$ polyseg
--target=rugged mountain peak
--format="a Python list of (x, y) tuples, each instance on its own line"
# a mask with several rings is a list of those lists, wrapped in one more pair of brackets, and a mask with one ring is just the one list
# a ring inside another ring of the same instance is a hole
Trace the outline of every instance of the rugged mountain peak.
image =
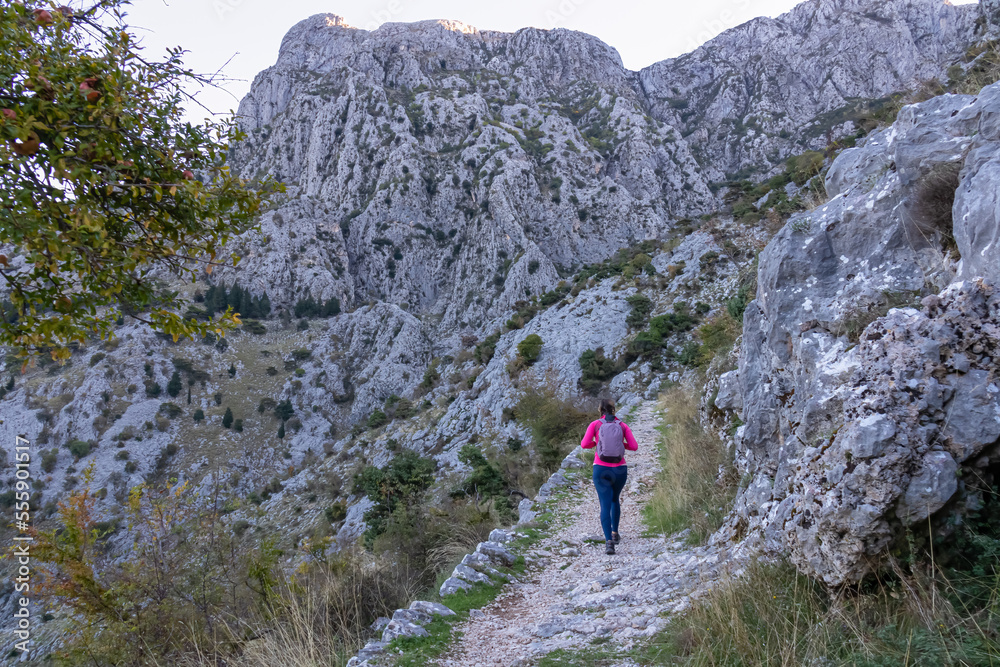
[(725, 32), (689, 54), (657, 63), (641, 71), (638, 77), (655, 117), (679, 126), (712, 179), (720, 179), (744, 170), (768, 171), (772, 165), (791, 154), (823, 147), (833, 139), (852, 133), (866, 103), (895, 92), (915, 89), (922, 81), (945, 78), (945, 70), (977, 39), (982, 29), (978, 5), (953, 6), (945, 0), (887, 0), (876, 3), (853, 0), (811, 0), (776, 18), (758, 18)]

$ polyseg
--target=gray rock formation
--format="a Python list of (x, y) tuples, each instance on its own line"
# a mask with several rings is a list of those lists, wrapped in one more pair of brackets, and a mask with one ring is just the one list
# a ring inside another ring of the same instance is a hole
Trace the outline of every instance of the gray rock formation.
[[(996, 288), (1000, 266), (995, 260), (997, 170), (993, 167), (1000, 85), (992, 85), (977, 96), (941, 96), (903, 109), (894, 125), (857, 148), (844, 152), (830, 168), (826, 183), (834, 199), (814, 211), (795, 215), (761, 255), (757, 299), (747, 307), (739, 368), (743, 419), (737, 438), (739, 463), (754, 479), (740, 497), (726, 536), (753, 535), (774, 551), (788, 552), (799, 568), (832, 584), (859, 581), (906, 526), (931, 518), (945, 531), (949, 514), (974, 506), (982, 488), (966, 479), (990, 480), (1000, 438), (1000, 393), (993, 377), (1000, 334)], [(933, 204), (955, 197), (952, 212)], [(723, 403), (734, 408), (741, 402), (728, 396)]]
[(398, 304), (416, 314), (435, 317), (436, 331), (479, 330), (499, 311), (530, 294), (540, 294), (555, 285), (561, 272), (608, 257), (623, 245), (662, 234), (674, 218), (709, 211), (715, 202), (683, 139), (672, 128), (649, 117), (616, 52), (593, 37), (569, 31), (522, 30), (512, 34), (488, 32), (446, 21), (386, 25), (372, 32), (346, 27), (337, 16), (315, 16), (295, 26), (284, 40), (277, 64), (259, 75), (239, 111), (250, 138), (235, 150), (234, 165), (247, 177), (267, 173), (289, 184), (289, 198), (262, 222), (266, 241), (249, 236), (242, 241), (245, 259), (239, 272), (273, 286), (272, 303), (288, 305), (309, 291), (317, 298), (339, 297), (346, 307), (372, 299)]
[(868, 110), (868, 102), (898, 91), (913, 89), (919, 82), (942, 77), (942, 73), (980, 34), (978, 6), (918, 0), (821, 0), (803, 3), (777, 19), (758, 18), (724, 33), (688, 54), (652, 65), (639, 73), (639, 80), (655, 117), (679, 128), (699, 162), (714, 181), (744, 169), (768, 168), (783, 158), (807, 148), (822, 149), (833, 139), (855, 132), (855, 122)]

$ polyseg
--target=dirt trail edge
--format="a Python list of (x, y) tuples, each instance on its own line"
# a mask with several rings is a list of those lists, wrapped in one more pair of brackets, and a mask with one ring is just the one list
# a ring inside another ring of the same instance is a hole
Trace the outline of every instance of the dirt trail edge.
[(627, 452), (628, 481), (622, 496), (621, 541), (615, 555), (605, 555), (596, 493), (586, 471), (572, 471), (571, 484), (554, 499), (552, 532), (525, 552), (529, 570), (520, 580), (506, 585), (497, 599), (454, 628), (461, 635), (436, 664), (445, 667), (530, 666), (547, 653), (562, 648), (579, 648), (596, 641), (627, 648), (661, 630), (672, 614), (684, 609), (698, 592), (707, 590), (727, 561), (727, 550), (717, 547), (690, 547), (679, 537), (643, 537), (642, 511), (659, 471), (656, 428), (662, 421), (653, 402), (641, 403), (626, 420), (640, 445), (638, 452)]

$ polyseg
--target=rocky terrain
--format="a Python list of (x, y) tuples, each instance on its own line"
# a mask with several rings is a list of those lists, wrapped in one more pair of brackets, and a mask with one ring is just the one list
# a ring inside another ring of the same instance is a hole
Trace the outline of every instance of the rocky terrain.
[[(836, 158), (826, 177), (831, 202), (811, 212), (794, 215), (761, 256), (757, 299), (747, 307), (739, 368), (727, 379), (723, 405), (738, 406), (747, 423), (737, 433), (738, 459), (754, 479), (739, 500), (730, 529), (733, 537), (752, 533), (773, 550), (790, 553), (801, 569), (834, 584), (861, 580), (906, 527), (935, 515), (946, 533), (956, 513), (975, 508), (994, 480), (1000, 434), (1000, 392), (994, 379), (998, 336), (995, 246), (996, 225), (991, 163), (997, 156), (996, 108), (1000, 87), (993, 84), (976, 96), (946, 95), (902, 109), (896, 124)], [(944, 216), (928, 219), (930, 203), (944, 197)]]
[[(891, 95), (962, 77), (990, 53), (977, 44), (998, 33), (995, 2), (955, 7), (940, 0), (809, 0), (781, 18), (750, 21), (689, 54), (630, 73), (612, 48), (590, 36), (564, 30), (499, 33), (445, 21), (385, 25), (374, 31), (354, 29), (332, 14), (310, 17), (288, 32), (275, 65), (259, 75), (238, 113), (249, 138), (232, 150), (232, 166), (248, 179), (271, 174), (288, 190), (262, 217), (260, 233), (248, 233), (231, 244), (241, 263), (182, 289), (210, 312), (220, 287), (245, 305), (267, 296), (271, 307), (227, 339), (176, 343), (126, 321), (113, 341), (81, 347), (65, 367), (42, 363), (23, 374), (12, 355), (3, 360), (0, 439), (22, 434), (35, 445), (33, 504), (49, 516), (92, 464), (106, 515), (114, 518), (132, 485), (177, 477), (248, 500), (230, 516), (298, 547), (321, 528), (334, 537), (330, 550), (358, 541), (371, 501), (350, 486), (360, 466), (383, 466), (400, 450), (413, 450), (439, 465), (434, 491), (443, 496), (466, 471), (458, 452), (469, 443), (488, 451), (532, 439), (512, 411), (524, 389), (538, 385), (587, 402), (602, 391), (634, 405), (707, 365), (705, 418), (734, 442), (737, 468), (747, 482), (711, 549), (743, 548), (788, 555), (800, 570), (833, 585), (860, 581), (908, 527), (930, 519), (941, 532), (977, 505), (1000, 464), (1000, 396), (995, 377), (1000, 321), (997, 192), (1000, 86), (988, 86), (976, 95), (930, 95), (874, 128)], [(736, 352), (696, 361), (702, 327), (720, 322), (738, 297), (747, 302)], [(637, 567), (689, 557), (660, 543), (637, 542)], [(500, 630), (507, 597), (468, 628), (470, 638)], [(574, 524), (549, 538), (574, 550), (584, 528)], [(756, 189), (749, 216), (737, 215), (733, 192)], [(785, 161), (808, 150), (816, 168), (800, 175)], [(525, 359), (522, 346), (532, 335), (542, 339), (536, 358)]]

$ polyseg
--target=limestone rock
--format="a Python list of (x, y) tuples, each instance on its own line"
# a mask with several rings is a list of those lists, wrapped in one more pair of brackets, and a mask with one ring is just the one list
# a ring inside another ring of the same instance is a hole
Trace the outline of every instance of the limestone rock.
[(410, 609), (418, 611), (431, 616), (437, 615), (444, 616), (451, 616), (455, 615), (455, 612), (446, 606), (440, 603), (424, 601), (415, 601), (410, 604)]
[[(774, 552), (788, 553), (799, 568), (835, 586), (865, 577), (905, 525), (932, 517), (936, 531), (949, 531), (947, 518), (983, 493), (975, 484), (958, 483), (957, 475), (986, 452), (989, 456), (1000, 438), (1000, 390), (990, 374), (1000, 337), (995, 284), (998, 262), (990, 258), (997, 227), (990, 161), (999, 150), (990, 129), (1000, 107), (1000, 86), (992, 85), (977, 96), (944, 95), (903, 109), (894, 125), (839, 155), (826, 178), (834, 197), (816, 210), (795, 215), (761, 254), (757, 298), (746, 309), (738, 375), (745, 424), (737, 433), (737, 463), (753, 479), (737, 499), (735, 512), (723, 534), (749, 536)], [(923, 203), (927, 187), (947, 187), (934, 180), (945, 169), (958, 176), (952, 220), (961, 263), (947, 245), (948, 229), (927, 227)], [(723, 409), (737, 403), (722, 386), (731, 382), (728, 377), (719, 386)]]

